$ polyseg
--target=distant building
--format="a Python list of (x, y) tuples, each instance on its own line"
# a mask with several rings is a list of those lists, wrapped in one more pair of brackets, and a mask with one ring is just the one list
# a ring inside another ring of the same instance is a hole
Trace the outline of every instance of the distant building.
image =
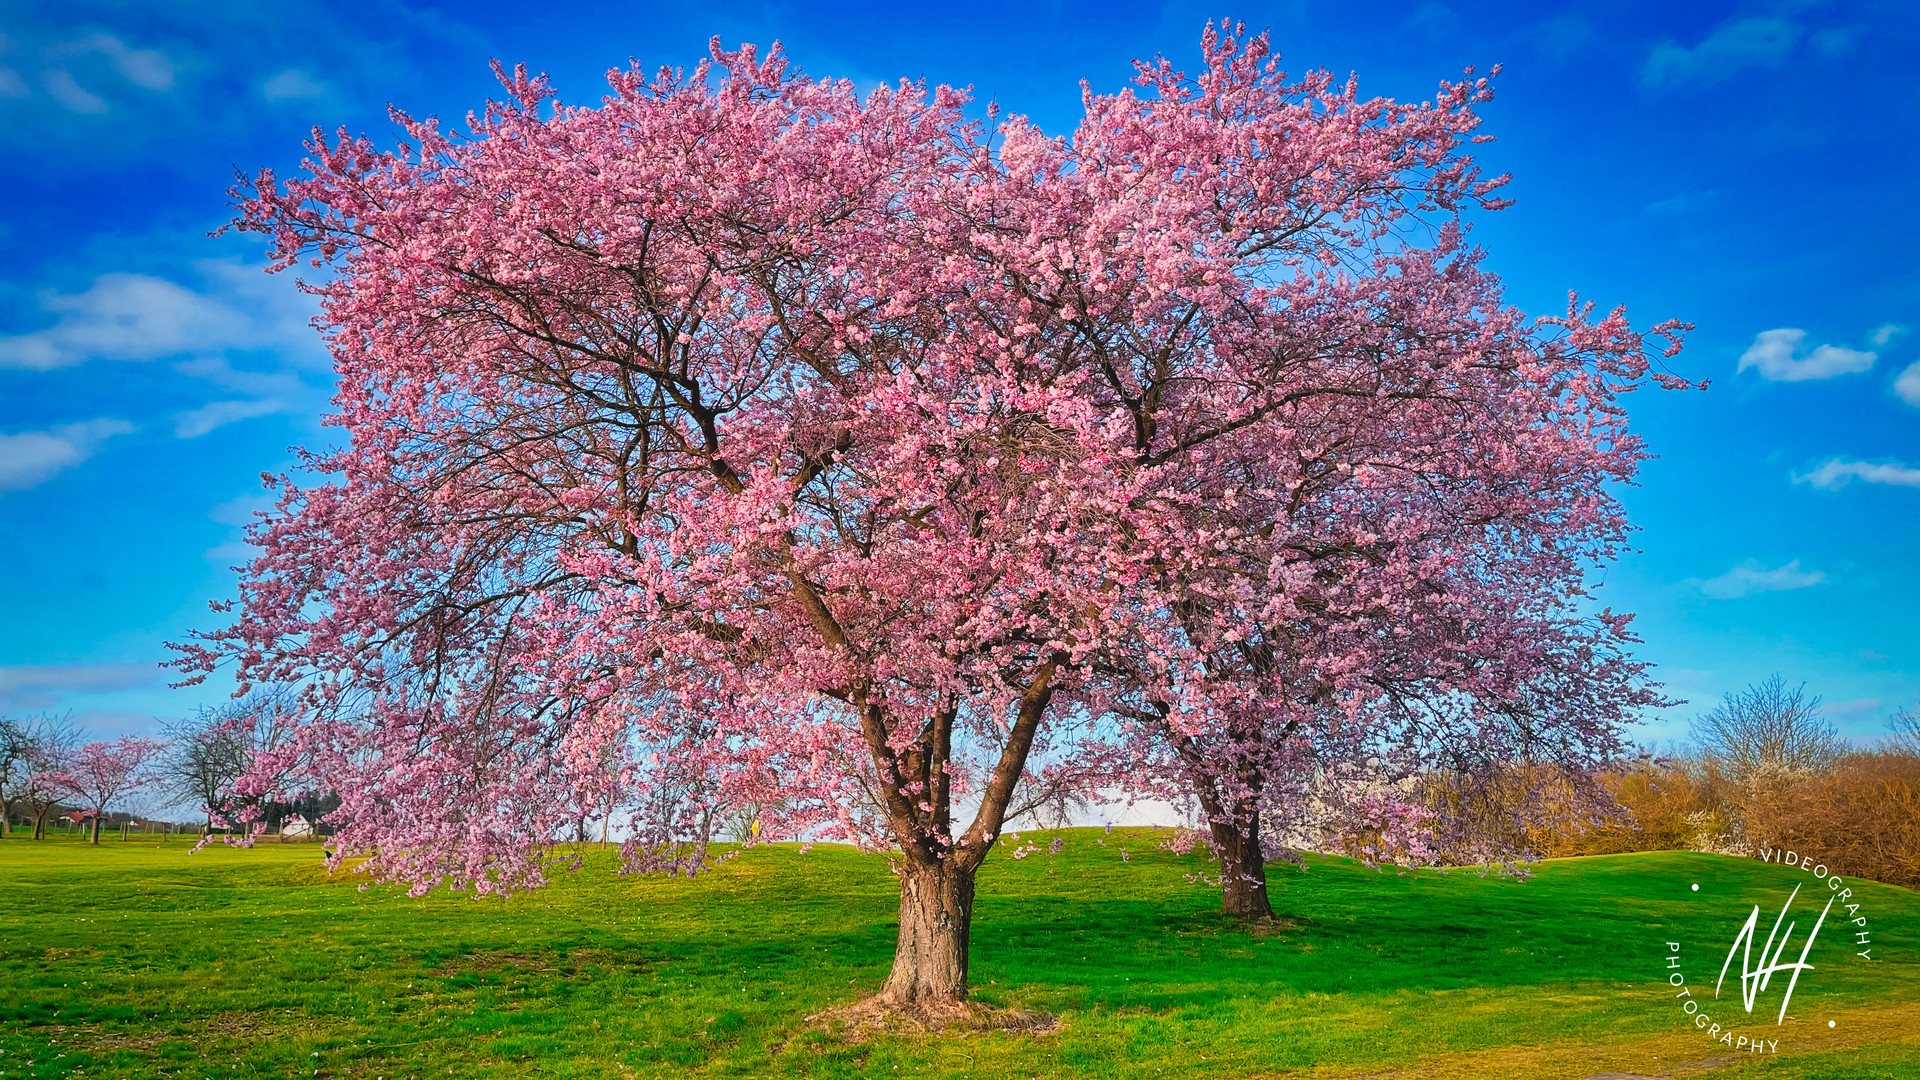
[(281, 835), (285, 837), (297, 837), (314, 835), (313, 823), (302, 815), (292, 814), (282, 820)]

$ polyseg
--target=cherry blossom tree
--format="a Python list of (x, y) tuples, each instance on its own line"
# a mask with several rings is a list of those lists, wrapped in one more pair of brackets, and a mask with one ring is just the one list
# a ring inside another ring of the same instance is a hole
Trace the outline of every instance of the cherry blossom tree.
[[(1632, 658), (1628, 618), (1590, 604), (1584, 577), (1623, 550), (1629, 529), (1611, 489), (1632, 479), (1645, 450), (1628, 429), (1619, 397), (1643, 381), (1687, 385), (1649, 365), (1648, 335), (1571, 299), (1564, 314), (1535, 320), (1509, 306), (1452, 212), (1468, 197), (1484, 200), (1497, 181), (1477, 181), (1466, 159), (1422, 160), (1410, 150), (1391, 168), (1314, 171), (1327, 147), (1304, 141), (1258, 38), (1236, 53), (1230, 40), (1209, 38), (1207, 74), (1191, 84), (1164, 63), (1140, 71), (1147, 98), (1088, 99), (1100, 126), (1063, 151), (1083, 188), (1108, 183), (1179, 225), (1185, 288), (1115, 295), (1068, 272), (1029, 272), (1033, 305), (1073, 315), (1093, 360), (1101, 409), (1126, 417), (1125, 450), (1154, 473), (1158, 536), (1123, 611), (1133, 626), (1087, 665), (1103, 711), (1156, 736), (1116, 747), (1114, 781), (1139, 793), (1194, 797), (1208, 826), (1228, 912), (1267, 914), (1263, 860), (1318, 816), (1323, 839), (1376, 852), (1444, 847), (1507, 863), (1527, 853), (1493, 843), (1485, 823), (1429, 807), (1418, 782), (1438, 776), (1459, 793), (1515, 764), (1546, 760), (1581, 773), (1621, 754), (1620, 726), (1659, 699)], [(1119, 266), (1143, 245), (1137, 218), (1119, 217), (1111, 233), (1082, 227), (1071, 265)], [(1247, 283), (1217, 311), (1197, 283)], [(1679, 349), (1680, 323), (1653, 328), (1666, 357)], [(1318, 181), (1288, 189), (1268, 170)], [(1314, 129), (1322, 140), (1354, 134), (1338, 124)], [(1233, 163), (1209, 173), (1193, 162)]]
[(74, 751), (53, 779), (59, 788), (79, 801), (91, 814), (90, 843), (99, 844), (101, 820), (122, 800), (158, 782), (154, 768), (166, 750), (165, 743), (139, 736), (124, 736), (116, 740), (87, 743)]
[[(501, 71), (508, 95), (455, 133), (397, 112), (403, 146), (315, 133), (302, 177), (264, 173), (244, 192), (238, 227), (267, 235), (279, 269), (310, 262), (337, 373), (339, 449), (314, 451), (258, 524), (233, 623), (183, 647), (188, 672), (235, 662), (246, 680), (305, 687), (292, 741), (256, 762), (254, 786), (324, 779), (341, 797), (333, 848), (382, 880), (493, 891), (539, 886), (589, 818), (616, 821), (627, 869), (697, 873), (709, 859), (690, 839), (741, 806), (762, 807), (760, 837), (838, 839), (892, 852), (902, 891), (898, 951), (881, 999), (895, 1007), (944, 1008), (964, 997), (975, 877), (1009, 817), (1039, 802), (1095, 794), (1184, 738), (1213, 778), (1282, 744), (1298, 702), (1368, 724), (1389, 650), (1364, 643), (1451, 603), (1438, 593), (1493, 565), (1512, 584), (1540, 567), (1454, 560), (1457, 544), (1426, 538), (1436, 514), (1498, 531), (1484, 478), (1550, 536), (1569, 535), (1539, 565), (1618, 543), (1585, 480), (1612, 477), (1637, 455), (1614, 398), (1648, 375), (1642, 340), (1619, 313), (1532, 321), (1503, 306), (1457, 218), (1500, 203), (1467, 154), (1488, 82), (1447, 83), (1419, 106), (1361, 97), (1354, 82), (1281, 73), (1265, 42), (1208, 29), (1199, 76), (1142, 63), (1133, 89), (1085, 96), (1086, 120), (1065, 140), (991, 109), (971, 120), (965, 93), (906, 82), (867, 93), (791, 71), (779, 51), (721, 50), (692, 71), (616, 70), (599, 105), (559, 104), (543, 79)], [(1528, 612), (1565, 603), (1566, 575), (1541, 578)], [(1291, 652), (1290, 619), (1310, 620), (1310, 653)], [(1443, 482), (1459, 461), (1481, 470), (1456, 489)], [(1500, 607), (1465, 595), (1470, 618)]]
[[(1443, 514), (1423, 521), (1403, 505), (1396, 536), (1364, 523), (1340, 539), (1339, 511), (1313, 515), (1295, 531), (1277, 520), (1241, 535), (1284, 540), (1279, 553), (1242, 564), (1248, 574), (1280, 564), (1358, 555), (1366, 563), (1296, 581), (1283, 597), (1237, 589), (1257, 605), (1227, 604), (1232, 586), (1185, 604), (1181, 624), (1213, 640), (1176, 683), (1141, 677), (1138, 666), (1114, 665), (1138, 690), (1117, 709), (1159, 736), (1158, 751), (1116, 773), (1122, 786), (1135, 793), (1195, 802), (1219, 866), (1224, 911), (1250, 917), (1270, 915), (1264, 863), (1277, 854), (1297, 861), (1299, 850), (1343, 851), (1373, 862), (1467, 861), (1508, 867), (1535, 854), (1519, 844), (1546, 813), (1600, 812), (1608, 801), (1590, 775), (1629, 752), (1621, 732), (1640, 710), (1664, 703), (1628, 652), (1633, 642), (1624, 617), (1579, 611), (1583, 557), (1567, 557), (1556, 578), (1516, 545), (1547, 551), (1579, 539), (1576, 529), (1540, 529), (1517, 514), (1486, 513), (1502, 527), (1485, 549), (1419, 557), (1406, 594), (1393, 602), (1354, 587), (1412, 547), (1447, 544), (1460, 519)], [(1512, 772), (1543, 767), (1566, 779), (1567, 787), (1550, 793), (1507, 782)], [(1353, 592), (1315, 595), (1325, 585)]]

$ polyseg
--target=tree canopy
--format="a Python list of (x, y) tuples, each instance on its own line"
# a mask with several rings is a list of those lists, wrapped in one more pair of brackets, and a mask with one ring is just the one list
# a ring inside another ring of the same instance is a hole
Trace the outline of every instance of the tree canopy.
[[(342, 797), (335, 844), (387, 880), (513, 890), (542, 882), (554, 841), (593, 817), (619, 822), (629, 867), (693, 872), (705, 855), (676, 843), (717, 807), (767, 806), (764, 835), (847, 840), (897, 851), (902, 877), (901, 953), (886, 995), (900, 1003), (963, 996), (973, 873), (1023, 802), (1098, 793), (1145, 776), (1213, 786), (1235, 831), (1305, 729), (1363, 744), (1393, 717), (1402, 746), (1609, 745), (1619, 719), (1649, 699), (1623, 617), (1581, 609), (1585, 568), (1622, 550), (1627, 524), (1610, 492), (1644, 457), (1619, 397), (1658, 373), (1641, 330), (1577, 302), (1543, 320), (1515, 311), (1465, 235), (1464, 211), (1503, 205), (1468, 153), (1492, 87), (1472, 74), (1417, 105), (1361, 97), (1356, 81), (1281, 72), (1266, 37), (1208, 28), (1197, 76), (1154, 60), (1120, 93), (1085, 92), (1085, 120), (1064, 139), (947, 88), (904, 82), (868, 92), (793, 72), (779, 51), (721, 50), (693, 70), (615, 70), (598, 105), (565, 105), (525, 70), (500, 73), (508, 94), (455, 133), (396, 112), (402, 146), (316, 133), (301, 177), (263, 173), (243, 192), (238, 227), (267, 235), (277, 267), (330, 266), (314, 284), (336, 369), (339, 449), (312, 452), (259, 524), (232, 623), (184, 647), (190, 672), (236, 660), (247, 679), (306, 687), (292, 741), (261, 759), (260, 775), (321, 777)], [(1557, 715), (1539, 701), (1575, 682), (1586, 687)]]

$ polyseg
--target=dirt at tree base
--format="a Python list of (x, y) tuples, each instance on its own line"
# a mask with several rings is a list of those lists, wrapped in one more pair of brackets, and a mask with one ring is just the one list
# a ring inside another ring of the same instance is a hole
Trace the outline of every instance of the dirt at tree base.
[(858, 1044), (877, 1034), (931, 1034), (1000, 1031), (1037, 1036), (1052, 1034), (1063, 1028), (1059, 1018), (1049, 1013), (994, 1007), (971, 1001), (949, 1002), (918, 1002), (904, 1006), (877, 996), (810, 1015), (805, 1020), (809, 1027), (840, 1034), (849, 1043)]

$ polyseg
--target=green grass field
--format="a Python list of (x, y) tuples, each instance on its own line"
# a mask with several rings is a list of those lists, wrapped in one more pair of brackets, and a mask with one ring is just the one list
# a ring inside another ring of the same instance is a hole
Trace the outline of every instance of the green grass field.
[(1213, 893), (1184, 879), (1200, 862), (1157, 850), (1149, 834), (1071, 830), (1059, 858), (991, 859), (980, 882), (972, 958), (977, 999), (1058, 1016), (1051, 1033), (964, 1032), (857, 1036), (807, 1017), (876, 991), (890, 963), (896, 887), (883, 858), (837, 849), (756, 848), (701, 880), (618, 879), (604, 855), (537, 894), (477, 901), (443, 892), (423, 899), (328, 878), (311, 844), (189, 852), (189, 843), (0, 840), (0, 1077), (627, 1077), (631, 1076), (980, 1077), (1352, 1076), (1493, 1078), (1728, 1075), (1801, 1078), (1920, 1077), (1920, 897), (1871, 882), (1859, 887), (1876, 960), (1852, 960), (1852, 925), (1824, 929), (1784, 1025), (1775, 1027), (1779, 982), (1744, 1016), (1733, 981), (1713, 1009), (1780, 1043), (1778, 1055), (1733, 1054), (1685, 1021), (1666, 981), (1666, 941), (1681, 939), (1689, 976), (1705, 994), (1751, 904), (1766, 899), (1763, 933), (1784, 896), (1787, 871), (1746, 860), (1679, 852), (1550, 861), (1525, 883), (1456, 872), (1395, 876), (1330, 859), (1275, 873), (1277, 924), (1249, 929), (1223, 922)]

